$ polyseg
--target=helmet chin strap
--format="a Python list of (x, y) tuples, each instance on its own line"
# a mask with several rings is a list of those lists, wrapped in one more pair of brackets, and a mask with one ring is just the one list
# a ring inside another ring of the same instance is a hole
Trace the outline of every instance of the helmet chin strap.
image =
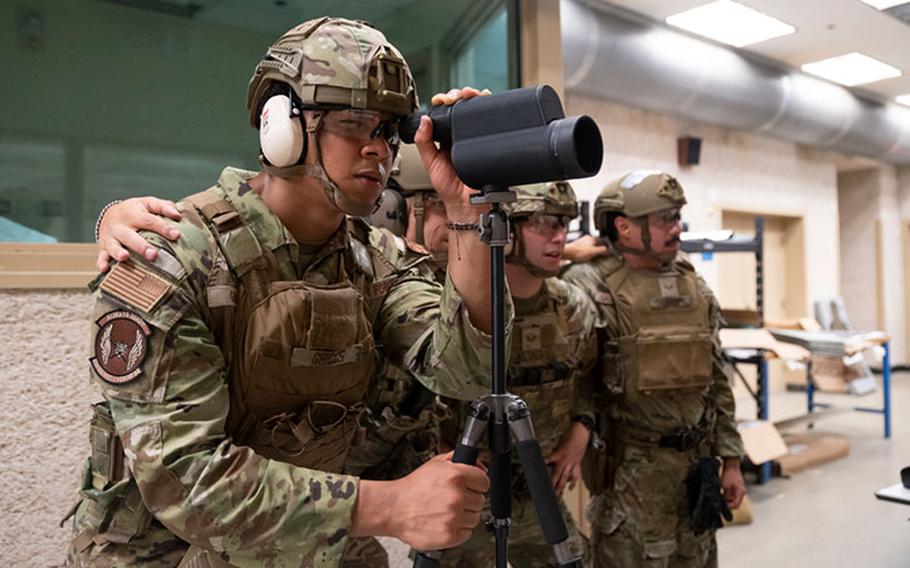
[(413, 209), (415, 220), (415, 233), (416, 243), (422, 246), (426, 246), (424, 231), (425, 202), (424, 197), (424, 192), (417, 192), (413, 199)]
[(670, 251), (659, 253), (653, 250), (651, 243), (651, 239), (648, 219), (646, 216), (642, 222), (638, 223), (641, 228), (641, 233), (643, 246), (642, 248), (626, 246), (618, 242), (612, 243), (613, 248), (620, 253), (627, 253), (650, 258), (658, 261), (662, 266), (670, 264), (677, 256), (677, 251)]
[(319, 181), (328, 200), (339, 211), (350, 216), (363, 217), (369, 216), (377, 210), (381, 199), (381, 194), (373, 204), (365, 204), (354, 201), (337, 186), (328, 176), (323, 166), (319, 141), (317, 134), (321, 121), (322, 113), (318, 111), (313, 113), (313, 118), (307, 122), (307, 135), (313, 134), (314, 143), (308, 149), (314, 153), (314, 164), (300, 164), (284, 167), (277, 167), (267, 163), (261, 154), (259, 161), (262, 168), (271, 175), (283, 178), (305, 175), (315, 178)]
[(505, 259), (507, 263), (516, 264), (525, 268), (533, 276), (540, 278), (547, 278), (555, 276), (559, 273), (558, 269), (550, 271), (542, 268), (530, 262), (527, 257), (518, 231), (513, 231), (513, 242), (512, 249)]

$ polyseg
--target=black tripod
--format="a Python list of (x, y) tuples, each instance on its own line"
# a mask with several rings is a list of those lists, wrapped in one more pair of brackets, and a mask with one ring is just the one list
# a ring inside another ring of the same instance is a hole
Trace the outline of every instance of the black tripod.
[[(505, 296), (504, 250), (509, 241), (509, 218), (501, 204), (516, 200), (515, 192), (505, 188), (486, 186), (481, 194), (471, 197), (471, 204), (492, 204), (492, 209), (481, 217), (481, 239), (491, 248), (493, 359), (492, 393), (472, 402), (462, 436), (455, 448), (453, 462), (475, 464), (479, 453), (478, 444), (485, 429), (489, 432), (491, 494), (491, 517), (487, 525), (495, 539), (497, 568), (506, 568), (508, 560), (507, 548), (511, 513), (511, 464), (510, 431), (515, 437), (518, 454), (545, 539), (552, 547), (559, 567), (582, 568), (582, 560), (573, 555), (568, 544), (568, 534), (539, 444), (535, 437), (529, 410), (525, 402), (506, 391)], [(437, 568), (442, 555), (441, 551), (417, 552), (413, 568)]]

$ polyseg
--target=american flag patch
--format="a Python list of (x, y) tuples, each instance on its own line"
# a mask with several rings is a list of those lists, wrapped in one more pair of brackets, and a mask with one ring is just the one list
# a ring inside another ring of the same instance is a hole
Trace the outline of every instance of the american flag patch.
[(156, 275), (130, 262), (116, 264), (108, 276), (101, 284), (101, 288), (104, 292), (125, 303), (146, 312), (150, 312), (166, 294), (171, 287), (168, 282)]

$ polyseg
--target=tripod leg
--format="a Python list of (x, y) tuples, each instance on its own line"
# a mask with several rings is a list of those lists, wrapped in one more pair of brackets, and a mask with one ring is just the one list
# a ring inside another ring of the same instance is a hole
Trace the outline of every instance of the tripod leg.
[(509, 426), (504, 420), (494, 420), (489, 429), (491, 454), (489, 472), (491, 483), (490, 500), (491, 516), (487, 526), (494, 536), (496, 547), (496, 568), (507, 568), (508, 563), (507, 558), (511, 511), (511, 486), (512, 476)]
[(560, 511), (557, 497), (553, 489), (540, 445), (535, 437), (530, 415), (527, 405), (519, 399), (510, 404), (508, 411), (510, 427), (516, 439), (516, 448), (528, 485), (529, 491), (540, 521), (545, 540), (552, 545), (557, 563), (560, 567), (582, 568), (582, 560), (573, 554), (569, 546), (568, 532)]
[[(478, 444), (489, 423), (490, 409), (486, 402), (481, 398), (472, 402), (465, 424), (462, 436), (455, 448), (453, 458), (453, 463), (475, 464), (479, 453)], [(442, 551), (434, 550), (417, 552), (415, 556), (413, 568), (437, 568), (442, 555)]]

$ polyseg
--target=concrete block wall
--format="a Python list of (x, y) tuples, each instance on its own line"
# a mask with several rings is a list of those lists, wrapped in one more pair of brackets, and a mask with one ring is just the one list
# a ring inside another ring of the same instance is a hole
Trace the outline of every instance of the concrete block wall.
[[(572, 182), (581, 198), (592, 201), (607, 182), (627, 171), (638, 168), (661, 169), (676, 174), (686, 191), (688, 202), (683, 215), (692, 231), (722, 229), (722, 214), (723, 209), (769, 214), (805, 217), (806, 305), (811, 306), (814, 300), (839, 294), (839, 261), (837, 172), (834, 155), (758, 134), (736, 132), (591, 98), (570, 92), (566, 100), (567, 114), (588, 114), (597, 120), (604, 138), (605, 157), (602, 171), (594, 178)], [(677, 164), (676, 139), (684, 135), (702, 137), (701, 164), (682, 168)], [(716, 262), (705, 262), (696, 256), (693, 261), (712, 287), (717, 285)]]
[(88, 454), (88, 422), (90, 418), (90, 404), (100, 398), (89, 384), (88, 367), (88, 335), (91, 311), (91, 296), (85, 291), (4, 291), (0, 292), (0, 421), (6, 430), (0, 438), (0, 506), (3, 520), (0, 524), (0, 566), (49, 566), (62, 564), (72, 525), (59, 528), (60, 521), (75, 502), (83, 460)]
[(881, 179), (879, 190), (879, 217), (881, 248), (881, 296), (884, 303), (877, 329), (884, 329), (891, 338), (891, 348), (892, 362), (907, 362), (908, 358), (906, 349), (907, 325), (905, 307), (905, 298), (904, 261), (898, 178), (897, 168), (891, 165), (880, 167)]
[(907, 311), (905, 307), (905, 276), (902, 226), (910, 217), (905, 214), (910, 205), (901, 201), (908, 201), (907, 176), (903, 170), (886, 164), (878, 167), (842, 173), (838, 177), (841, 218), (840, 234), (841, 244), (841, 284), (842, 292), (854, 329), (883, 329), (891, 338), (892, 361), (896, 363), (907, 362)]
[(878, 170), (859, 170), (838, 175), (840, 219), (841, 263), (843, 267), (840, 275), (841, 289), (853, 327), (857, 329), (874, 329), (878, 327), (877, 267), (876, 246), (876, 223), (879, 212), (878, 188), (880, 176)]

